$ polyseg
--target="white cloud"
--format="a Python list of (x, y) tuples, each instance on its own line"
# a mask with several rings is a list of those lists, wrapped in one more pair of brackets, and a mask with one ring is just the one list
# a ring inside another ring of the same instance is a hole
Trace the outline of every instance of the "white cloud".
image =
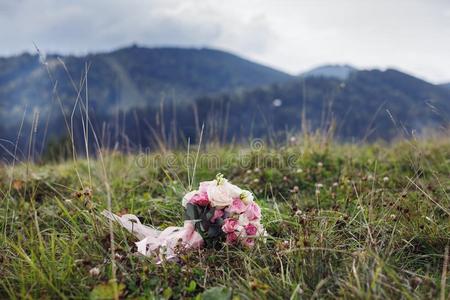
[(341, 1), (307, 0), (249, 0), (245, 1), (193, 0), (82, 0), (78, 1), (62, 0), (17, 0), (0, 3), (0, 55), (8, 55), (27, 50), (33, 51), (33, 41), (48, 52), (79, 53), (108, 50), (133, 43), (148, 45), (208, 46), (221, 48), (287, 71), (294, 73), (325, 63), (349, 63), (364, 68), (393, 66), (435, 82), (450, 81), (450, 33), (449, 2), (442, 0), (423, 1), (419, 0), (375, 1), (345, 0)]

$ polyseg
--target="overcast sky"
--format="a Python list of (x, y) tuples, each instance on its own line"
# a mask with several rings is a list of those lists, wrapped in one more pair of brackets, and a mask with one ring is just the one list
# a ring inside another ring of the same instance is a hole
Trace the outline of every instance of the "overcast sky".
[(10, 55), (26, 51), (33, 51), (33, 41), (44, 51), (79, 54), (109, 50), (135, 43), (148, 46), (207, 46), (231, 51), (244, 57), (295, 74), (315, 66), (327, 63), (348, 63), (361, 68), (379, 68), (394, 67), (436, 83), (450, 81), (450, 0), (366, 0), (330, 1), (312, 0), (308, 1), (280, 0), (80, 0), (0, 0), (0, 55)]

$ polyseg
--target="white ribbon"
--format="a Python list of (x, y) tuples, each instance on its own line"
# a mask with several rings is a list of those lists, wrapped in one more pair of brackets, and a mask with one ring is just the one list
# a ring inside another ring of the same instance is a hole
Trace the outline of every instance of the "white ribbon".
[(124, 228), (141, 240), (136, 243), (138, 252), (149, 257), (155, 254), (161, 253), (161, 250), (165, 250), (164, 254), (166, 259), (171, 259), (176, 257), (176, 248), (181, 245), (186, 248), (200, 248), (203, 244), (203, 240), (200, 234), (195, 231), (195, 221), (189, 220), (184, 222), (184, 227), (169, 227), (161, 231), (142, 224), (136, 216), (131, 214), (126, 214), (122, 216), (115, 215), (109, 211), (103, 210), (102, 215), (121, 224)]

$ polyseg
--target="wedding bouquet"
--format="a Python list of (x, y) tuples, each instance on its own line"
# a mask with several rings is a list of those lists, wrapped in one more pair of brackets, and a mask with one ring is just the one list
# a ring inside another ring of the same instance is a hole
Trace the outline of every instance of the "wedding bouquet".
[(230, 183), (222, 174), (217, 174), (216, 180), (201, 182), (198, 189), (188, 193), (183, 197), (182, 204), (185, 210), (184, 227), (169, 227), (162, 231), (143, 225), (135, 215), (128, 215), (118, 216), (108, 211), (104, 211), (103, 215), (118, 222), (129, 231), (141, 240), (137, 244), (138, 252), (148, 256), (164, 254), (167, 259), (175, 257), (178, 248), (193, 249), (203, 247), (214, 247), (224, 242), (231, 245), (242, 245), (246, 247), (254, 247), (255, 239), (266, 234), (261, 222), (261, 209), (254, 200), (253, 194)]

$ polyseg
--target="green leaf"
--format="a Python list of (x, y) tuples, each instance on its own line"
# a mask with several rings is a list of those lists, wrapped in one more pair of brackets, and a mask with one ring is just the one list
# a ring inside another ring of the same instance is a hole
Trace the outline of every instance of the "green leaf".
[(215, 208), (209, 208), (211, 209), (207, 209), (205, 214), (205, 218), (208, 220), (209, 220), (213, 217), (215, 212)]
[(222, 227), (222, 226), (224, 223), (224, 219), (222, 218), (218, 218), (217, 220), (216, 218), (215, 224), (220, 227)]
[(230, 300), (232, 296), (232, 290), (231, 288), (221, 287), (214, 287), (209, 289), (202, 293), (202, 295), (201, 299), (204, 300)]
[(126, 286), (122, 283), (118, 284), (114, 282), (111, 281), (107, 283), (100, 284), (94, 287), (90, 294), (90, 299), (95, 300), (99, 299), (97, 300), (114, 299), (115, 297), (115, 291), (119, 297), (123, 292)]
[(209, 220), (202, 220), (202, 228), (205, 229), (203, 230), (207, 232), (209, 229), (211, 224)]
[(222, 230), (220, 226), (214, 225), (215, 226), (210, 226), (207, 233), (209, 238), (214, 238), (222, 234)]
[(173, 293), (172, 289), (169, 287), (168, 287), (165, 289), (164, 290), (162, 294), (165, 300), (166, 299), (170, 299), (172, 297)]
[(195, 205), (188, 203), (185, 210), (185, 220), (194, 220), (199, 218), (199, 216), (197, 208)]
[(191, 280), (188, 287), (186, 289), (187, 292), (191, 293), (195, 291), (196, 289), (197, 284), (196, 283), (194, 280)]

